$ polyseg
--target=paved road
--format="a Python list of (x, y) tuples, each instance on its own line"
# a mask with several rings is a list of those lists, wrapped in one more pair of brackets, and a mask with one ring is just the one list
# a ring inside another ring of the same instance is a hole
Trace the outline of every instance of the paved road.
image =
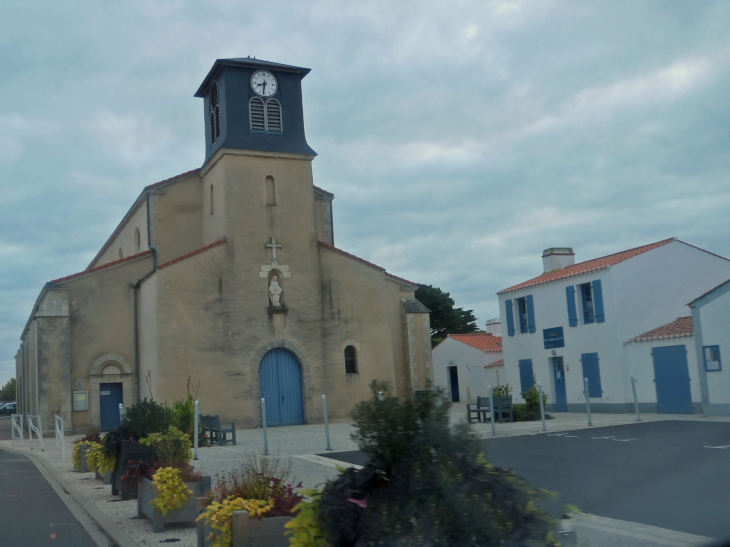
[[(513, 469), (534, 487), (547, 489), (559, 493), (559, 502), (574, 504), (587, 513), (721, 539), (730, 539), (730, 519), (726, 516), (730, 502), (730, 423), (664, 421), (587, 429), (557, 433), (490, 439), (484, 441), (486, 455), (495, 465)], [(366, 459), (360, 451), (320, 455), (362, 465)]]
[(27, 457), (0, 450), (0, 544), (9, 546), (96, 547), (97, 545), (69, 510), (36, 467)]

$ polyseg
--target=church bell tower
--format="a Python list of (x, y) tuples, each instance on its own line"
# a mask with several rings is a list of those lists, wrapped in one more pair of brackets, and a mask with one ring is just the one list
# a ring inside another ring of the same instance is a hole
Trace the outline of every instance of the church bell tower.
[(309, 73), (310, 69), (247, 58), (217, 59), (194, 96), (204, 99), (206, 155), (204, 165), (220, 148), (300, 154), (311, 156), (317, 155), (306, 142), (303, 117), (301, 81)]

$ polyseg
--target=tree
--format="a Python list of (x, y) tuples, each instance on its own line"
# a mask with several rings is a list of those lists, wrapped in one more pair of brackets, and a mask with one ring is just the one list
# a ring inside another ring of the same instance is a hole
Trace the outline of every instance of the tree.
[(16, 400), (16, 378), (11, 378), (2, 388), (2, 400), (12, 402)]
[(415, 294), (416, 298), (430, 310), (431, 334), (432, 339), (437, 340), (445, 338), (447, 334), (459, 334), (470, 333), (478, 331), (473, 310), (465, 310), (461, 308), (454, 308), (455, 303), (450, 294), (430, 285), (419, 284)]

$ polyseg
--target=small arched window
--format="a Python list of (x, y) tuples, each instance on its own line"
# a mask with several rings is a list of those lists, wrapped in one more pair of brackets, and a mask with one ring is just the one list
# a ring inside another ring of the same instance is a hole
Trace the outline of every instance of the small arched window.
[(139, 227), (135, 228), (134, 242), (134, 246), (135, 254), (139, 253), (141, 249), (141, 239)]
[(118, 259), (123, 259), (123, 251), (121, 247), (120, 247), (118, 251)]
[(221, 131), (220, 124), (220, 110), (218, 106), (216, 106), (215, 109), (215, 131), (216, 139), (221, 136), (220, 135)]
[(271, 176), (267, 176), (265, 180), (266, 188), (266, 193), (267, 205), (276, 205), (276, 198), (275, 179)]
[(358, 374), (357, 357), (356, 347), (350, 345), (345, 348), (344, 354), (345, 358), (346, 372), (348, 374)]
[(250, 123), (252, 131), (266, 131), (265, 113), (263, 100), (257, 97), (253, 97), (250, 102)]
[(275, 99), (269, 99), (266, 104), (266, 132), (282, 132), (281, 107), (279, 101)]
[(209, 189), (210, 194), (209, 199), (210, 197), (210, 215), (214, 215), (214, 187), (211, 183), (210, 187), (210, 191)]

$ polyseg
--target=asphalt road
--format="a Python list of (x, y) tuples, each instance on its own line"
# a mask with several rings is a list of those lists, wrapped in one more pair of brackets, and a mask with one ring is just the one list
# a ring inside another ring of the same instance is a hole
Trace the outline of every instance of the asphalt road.
[[(513, 469), (534, 487), (547, 489), (558, 493), (557, 504), (571, 503), (586, 513), (720, 539), (730, 539), (730, 520), (727, 515), (730, 504), (730, 423), (686, 421), (664, 421), (587, 429), (560, 433), (520, 436), (484, 440), (485, 453), (493, 465)], [(320, 455), (362, 465), (367, 461), (363, 453), (356, 451)]]
[(0, 544), (10, 546), (97, 547), (97, 545), (52, 488), (33, 463), (26, 457), (9, 452), (0, 450), (0, 524)]

